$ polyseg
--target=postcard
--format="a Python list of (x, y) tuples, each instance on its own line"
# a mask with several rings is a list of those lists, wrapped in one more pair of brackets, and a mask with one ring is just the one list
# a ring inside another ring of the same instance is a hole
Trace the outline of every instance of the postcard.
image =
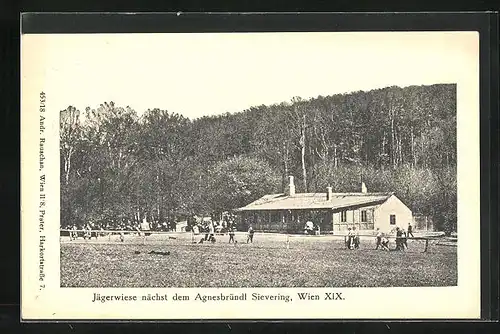
[(434, 32), (324, 32), (101, 34), (22, 34), (21, 43), (22, 316), (23, 320), (148, 319), (178, 320), (247, 319), (474, 319), (480, 318), (479, 109), (479, 36), (476, 31)]

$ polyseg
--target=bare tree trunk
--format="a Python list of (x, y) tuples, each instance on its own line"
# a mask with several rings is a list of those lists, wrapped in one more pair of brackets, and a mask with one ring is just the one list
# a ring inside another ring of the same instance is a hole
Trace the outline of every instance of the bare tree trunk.
[(69, 158), (65, 157), (64, 166), (64, 170), (65, 184), (68, 185), (69, 174), (68, 171), (68, 159)]
[(399, 150), (399, 138), (397, 130), (396, 130), (394, 134), (394, 143), (395, 147), (394, 156), (394, 165), (397, 166), (399, 165), (399, 157), (400, 159)]
[(399, 159), (399, 163), (401, 166), (404, 162), (403, 153), (402, 142), (401, 135), (399, 135), (398, 144)]
[(391, 120), (391, 162), (394, 167), (395, 165), (396, 156), (395, 151), (395, 136), (394, 117), (394, 111), (392, 108), (390, 112)]
[(71, 147), (70, 146), (65, 163), (65, 182), (67, 186), (69, 182), (69, 177), (71, 166), (71, 159), (73, 152), (73, 148)]
[(288, 160), (289, 150), (288, 144), (287, 144), (285, 140), (283, 143), (283, 152), (284, 152), (283, 156), (284, 176), (282, 182), (283, 192), (285, 192), (286, 187), (289, 174)]
[(121, 167), (121, 160), (123, 155), (122, 148), (119, 148), (118, 161), (118, 169), (122, 168)]
[(300, 140), (301, 148), (301, 158), (303, 182), (304, 186), (304, 191), (306, 192), (308, 191), (307, 186), (307, 173), (305, 161), (306, 141), (305, 133), (306, 123), (306, 118), (305, 113), (303, 113), (302, 118), (301, 136)]
[(423, 135), (421, 135), (421, 146), (420, 150), (421, 154), (423, 157), (423, 167), (426, 168), (427, 166), (427, 157), (423, 154), (425, 154), (424, 151), (425, 147), (424, 146), (424, 140), (426, 140), (425, 136)]
[(292, 114), (293, 121), (293, 129), (298, 128), (299, 145), (296, 145), (299, 150), (300, 150), (301, 154), (301, 162), (304, 191), (307, 191), (307, 173), (305, 157), (306, 151), (306, 113), (302, 104), (301, 105), (301, 111), (298, 110), (297, 105), (301, 102), (300, 98), (292, 98), (293, 104), (293, 116)]
[(333, 147), (333, 165), (336, 169), (337, 167), (337, 144), (334, 144)]
[(158, 170), (157, 179), (158, 188), (157, 199), (157, 213), (158, 221), (160, 217), (161, 203), (161, 195), (159, 171)]
[(412, 125), (410, 129), (411, 135), (411, 148), (412, 162), (412, 166), (415, 167), (417, 163), (416, 159), (414, 143), (414, 130)]
[(385, 153), (386, 139), (386, 132), (384, 131), (382, 139), (381, 150), (382, 155), (386, 154)]
[(370, 161), (369, 160), (368, 151), (367, 146), (368, 148), (368, 143), (369, 139), (367, 142), (365, 134), (361, 134), (360, 137), (360, 157), (361, 163)]

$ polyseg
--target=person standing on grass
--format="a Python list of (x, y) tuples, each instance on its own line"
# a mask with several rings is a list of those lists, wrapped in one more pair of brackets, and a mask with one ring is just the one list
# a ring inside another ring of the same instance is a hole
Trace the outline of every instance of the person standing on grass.
[(403, 228), (402, 230), (402, 237), (401, 242), (402, 250), (404, 250), (408, 249), (407, 240), (407, 234), (405, 230)]
[(72, 240), (76, 240), (78, 236), (78, 233), (76, 232), (78, 228), (77, 228), (76, 224), (73, 224), (72, 230), (74, 231), (70, 232), (70, 237), (71, 235), (70, 239)]
[(235, 242), (234, 238), (235, 234), (235, 230), (233, 226), (230, 226), (229, 229), (229, 243), (233, 242), (233, 243)]
[(349, 249), (353, 249), (353, 233), (350, 227), (348, 229), (346, 244), (346, 247)]
[(203, 226), (203, 230), (205, 234), (204, 236), (204, 240), (207, 241), (208, 241), (209, 235), (209, 230), (208, 225), (205, 221), (202, 226)]
[(354, 237), (353, 240), (353, 244), (355, 249), (359, 249), (360, 240), (359, 239), (359, 232), (354, 225), (353, 230)]
[(381, 238), (381, 246), (383, 250), (388, 251), (389, 251), (389, 240), (384, 234)]
[(309, 220), (306, 222), (305, 229), (305, 234), (311, 235), (313, 234), (314, 226), (313, 222)]
[(396, 250), (402, 250), (403, 246), (402, 245), (402, 230), (398, 227), (396, 227)]
[(84, 233), (84, 238), (85, 240), (88, 239), (90, 240), (92, 235), (91, 232), (91, 227), (89, 223), (87, 223), (87, 224), (84, 228), (85, 232)]
[(382, 246), (381, 242), (382, 238), (382, 233), (381, 233), (379, 228), (377, 228), (376, 231), (377, 231), (376, 238), (376, 250), (378, 250), (378, 248)]
[(250, 225), (248, 230), (247, 239), (247, 243), (253, 243), (254, 230), (252, 226), (253, 225)]
[(348, 249), (350, 249), (350, 241), (351, 233), (351, 229), (352, 228), (348, 227), (347, 234), (344, 238), (345, 242), (345, 247)]
[(215, 238), (214, 235), (214, 226), (212, 222), (209, 222), (208, 229), (209, 227), (209, 236), (208, 240), (213, 242)]
[(95, 237), (96, 241), (98, 239), (98, 235), (97, 228), (94, 222), (91, 221), (89, 225), (90, 229), (90, 236), (89, 240), (93, 239), (91, 238), (94, 237)]
[(409, 238), (411, 235), (412, 239), (414, 236), (412, 232), (413, 230), (411, 223), (408, 223), (407, 234), (407, 235)]

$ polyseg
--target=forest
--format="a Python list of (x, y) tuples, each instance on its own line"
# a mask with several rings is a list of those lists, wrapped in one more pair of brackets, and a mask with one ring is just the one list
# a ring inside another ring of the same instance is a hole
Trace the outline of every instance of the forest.
[(60, 112), (60, 143), (61, 225), (117, 219), (168, 221), (189, 217), (216, 214), (243, 206), (266, 194), (283, 192), (289, 175), (295, 176), (297, 192), (324, 192), (329, 184), (335, 192), (359, 192), (362, 179), (370, 192), (394, 192), (415, 214), (433, 217), (435, 228), (446, 231), (456, 231), (457, 203), (456, 84), (438, 84), (426, 86), (393, 87), (304, 99), (297, 97), (279, 104), (254, 106), (240, 112), (189, 119), (179, 114), (156, 108), (138, 112), (127, 106), (119, 106), (110, 101), (81, 111), (71, 105)]

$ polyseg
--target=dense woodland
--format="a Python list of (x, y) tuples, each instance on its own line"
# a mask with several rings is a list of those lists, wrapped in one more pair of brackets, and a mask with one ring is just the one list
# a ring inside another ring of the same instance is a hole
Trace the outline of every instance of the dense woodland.
[(152, 109), (139, 113), (128, 107), (106, 102), (95, 108), (87, 107), (83, 112), (71, 106), (60, 112), (61, 225), (123, 218), (139, 220), (146, 216), (148, 220), (162, 221), (223, 212), (245, 205), (265, 194), (283, 191), (288, 175), (295, 175), (297, 192), (324, 192), (329, 184), (337, 192), (359, 192), (362, 179), (370, 192), (392, 191), (417, 214), (431, 216), (439, 230), (456, 230), (456, 85), (440, 84), (431, 86), (391, 87), (369, 91), (318, 97), (307, 100), (296, 98), (280, 104), (255, 106), (238, 113), (203, 117), (192, 120), (166, 110)]

